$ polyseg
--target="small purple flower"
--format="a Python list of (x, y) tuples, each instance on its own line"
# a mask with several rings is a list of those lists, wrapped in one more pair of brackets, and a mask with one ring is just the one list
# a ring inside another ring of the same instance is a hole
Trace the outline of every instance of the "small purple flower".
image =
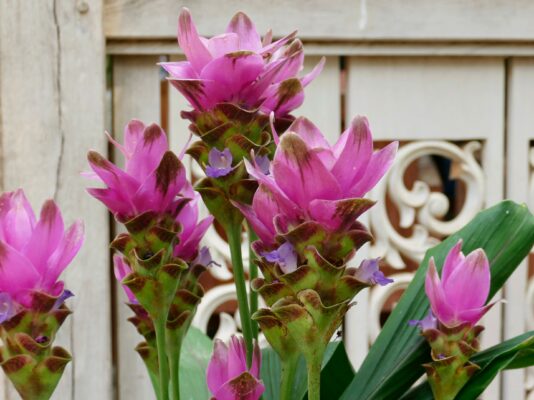
[(437, 319), (433, 314), (431, 310), (429, 310), (428, 315), (424, 318), (421, 320), (411, 320), (407, 323), (411, 326), (417, 326), (423, 332), (430, 329), (436, 329), (437, 327)]
[(280, 267), (284, 273), (289, 273), (296, 270), (297, 266), (297, 254), (292, 244), (287, 241), (275, 250), (261, 254), (268, 262), (277, 263)]
[(74, 296), (74, 294), (72, 291), (65, 289), (61, 295), (58, 298), (55, 303), (53, 307), (54, 311), (56, 309), (59, 309), (67, 299)]
[(206, 267), (210, 266), (212, 264), (216, 265), (220, 267), (221, 265), (213, 260), (210, 251), (208, 247), (204, 246), (199, 250), (197, 257), (193, 260), (192, 264), (194, 265), (198, 264), (203, 266)]
[(12, 300), (10, 295), (7, 293), (3, 292), (1, 293), (0, 294), (0, 324), (10, 319), (15, 313), (15, 308)]
[(370, 285), (374, 285), (378, 284), (384, 286), (388, 284), (393, 282), (393, 279), (387, 278), (379, 269), (379, 258), (375, 259), (367, 259), (362, 262), (356, 272), (355, 277), (362, 282), (366, 283)]
[(257, 156), (254, 158), (255, 166), (262, 172), (266, 175), (270, 175), (270, 161), (267, 155), (262, 155), (264, 156)]
[(41, 335), (35, 338), (35, 341), (40, 344), (43, 344), (49, 341), (49, 337)]
[(215, 148), (212, 148), (210, 151), (208, 156), (209, 164), (206, 168), (206, 173), (208, 177), (216, 178), (228, 175), (232, 169), (232, 164), (233, 158), (231, 153), (229, 149), (225, 148), (222, 152)]

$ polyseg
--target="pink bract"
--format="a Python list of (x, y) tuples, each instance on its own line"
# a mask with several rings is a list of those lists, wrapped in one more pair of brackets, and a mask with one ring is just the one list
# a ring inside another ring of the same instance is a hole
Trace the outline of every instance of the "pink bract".
[(44, 292), (54, 297), (61, 296), (64, 290), (64, 283), (58, 280), (60, 275), (78, 252), (82, 244), (84, 236), (83, 223), (78, 220), (65, 230), (61, 213), (54, 200), (47, 200), (42, 207), (39, 220), (37, 220), (32, 208), (21, 189), (12, 192), (4, 193), (0, 198), (0, 292), (6, 293), (15, 301), (25, 307), (31, 307), (32, 301), (32, 292), (37, 291)]
[(398, 143), (394, 142), (377, 151), (373, 151), (373, 142), (367, 119), (363, 117), (356, 117), (350, 126), (341, 136), (335, 145), (331, 146), (316, 126), (304, 117), (296, 119), (279, 141), (269, 173), (265, 173), (263, 168), (245, 161), (248, 173), (260, 183), (251, 206), (236, 204), (252, 225), (260, 238), (266, 244), (273, 244), (279, 228), (294, 225), (306, 221), (315, 221), (332, 231), (342, 230), (353, 224), (357, 217), (371, 206), (370, 202), (355, 203), (354, 199), (361, 198), (374, 187), (389, 169), (396, 153)]
[(490, 267), (486, 255), (482, 249), (475, 250), (466, 256), (461, 252), (462, 242), (461, 239), (449, 252), (444, 263), (441, 280), (438, 274), (433, 257), (430, 259), (425, 284), (425, 290), (430, 302), (432, 312), (441, 323), (450, 328), (465, 324), (475, 325), (494, 304), (485, 305), (490, 289)]
[(209, 38), (200, 37), (188, 9), (184, 8), (180, 14), (178, 26), (178, 42), (185, 54), (187, 61), (161, 63), (162, 67), (170, 74), (170, 81), (186, 98), (194, 109), (202, 111), (209, 110), (219, 103), (230, 102), (246, 109), (260, 109), (266, 113), (274, 112), (278, 116), (286, 115), (302, 104), (304, 97), (303, 89), (319, 74), (324, 64), (324, 59), (308, 74), (301, 78), (296, 77), (302, 68), (304, 56), (301, 41), (295, 38), (296, 31), (272, 43), (272, 36), (269, 32), (262, 41), (254, 25), (247, 15), (241, 12), (237, 13), (230, 22), (225, 33)]
[(186, 182), (185, 169), (180, 161), (173, 152), (169, 151), (169, 147), (166, 134), (158, 125), (153, 124), (146, 127), (141, 121), (133, 120), (125, 127), (124, 138), (124, 146), (110, 139), (117, 148), (123, 153), (125, 160), (125, 165), (124, 169), (119, 168), (95, 151), (90, 151), (88, 155), (89, 163), (97, 178), (105, 184), (107, 188), (93, 188), (87, 190), (90, 194), (105, 204), (118, 220), (122, 222), (148, 211), (175, 215), (179, 208), (178, 194), (185, 188)]
[(261, 352), (257, 343), (255, 344), (254, 349), (251, 368), (247, 370), (246, 359), (246, 351), (244, 339), (233, 335), (228, 346), (219, 339), (215, 339), (213, 353), (207, 369), (207, 383), (210, 391), (216, 400), (256, 400), (260, 398), (265, 389), (264, 386), (260, 380)]

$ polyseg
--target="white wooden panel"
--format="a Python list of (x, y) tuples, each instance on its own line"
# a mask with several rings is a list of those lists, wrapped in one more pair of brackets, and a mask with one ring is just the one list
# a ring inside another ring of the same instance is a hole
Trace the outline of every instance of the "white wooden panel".
[[(169, 88), (168, 105), (168, 131), (171, 149), (177, 154), (179, 154), (187, 144), (190, 137), (189, 127), (190, 121), (182, 118), (181, 119), (180, 112), (184, 110), (191, 110), (192, 108), (180, 92), (168, 83)], [(189, 155), (185, 155), (182, 161), (188, 172), (188, 176), (190, 176), (192, 159)], [(180, 61), (184, 60), (184, 56), (172, 56), (169, 61)], [(191, 142), (198, 140), (198, 137), (193, 136)]]
[[(113, 81), (114, 135), (118, 140), (122, 142), (124, 126), (133, 118), (141, 120), (147, 125), (154, 122), (160, 124), (160, 83), (158, 61), (158, 57), (150, 56), (146, 57), (117, 57), (113, 59)], [(117, 336), (118, 372), (118, 387), (119, 399), (137, 400), (154, 398), (153, 390), (144, 365), (141, 359), (134, 349), (143, 339), (137, 332), (132, 324), (126, 320), (133, 314), (125, 304), (127, 299), (121, 287), (116, 285), (117, 310), (116, 331)], [(119, 164), (122, 156), (115, 153)]]
[[(507, 138), (508, 142), (507, 153), (507, 172), (506, 193), (507, 197), (518, 202), (532, 204), (533, 199), (529, 199), (529, 160), (530, 140), (534, 139), (534, 114), (531, 109), (534, 102), (534, 59), (514, 59), (509, 62)], [(526, 321), (527, 310), (526, 295), (526, 288), (528, 280), (527, 262), (525, 261), (515, 272), (506, 284), (505, 289), (507, 303), (504, 308), (504, 340), (520, 334), (527, 330)], [(525, 379), (525, 370), (514, 370), (505, 372), (503, 378), (503, 386), (504, 394), (507, 399), (523, 399), (525, 395), (524, 385)]]
[[(292, 113), (296, 116), (305, 116), (311, 120), (322, 132), (328, 139), (330, 143), (334, 144), (340, 134), (341, 126), (341, 109), (340, 105), (341, 97), (340, 66), (339, 56), (327, 57), (322, 73), (305, 89), (305, 99), (303, 105)], [(307, 73), (320, 61), (321, 57), (305, 57), (304, 69), (301, 73), (302, 76)]]
[(362, 58), (352, 57), (350, 63), (348, 110), (348, 117), (360, 114), (368, 116), (375, 137), (387, 140), (447, 139), (454, 140), (480, 139), (502, 133), (502, 123), (492, 118), (479, 118), (483, 115), (492, 115), (496, 118), (502, 118), (503, 110), (503, 86), (504, 82), (503, 61), (498, 59), (448, 58)]
[[(347, 119), (359, 114), (368, 116), (375, 140), (436, 140), (464, 140), (477, 139), (483, 141), (482, 164), (488, 187), (485, 194), (485, 204), (490, 206), (503, 198), (504, 172), (503, 156), (505, 84), (504, 61), (497, 59), (394, 58), (352, 58), (348, 60)], [(483, 322), (487, 328), (481, 346), (486, 347), (497, 343), (501, 339), (500, 309), (490, 312)], [(354, 345), (348, 344), (352, 359), (359, 363), (367, 350), (353, 346), (362, 346), (363, 341), (357, 328), (346, 336)], [(347, 322), (348, 327), (361, 327), (364, 310), (353, 311)], [(488, 391), (485, 399), (497, 399), (500, 393), (497, 380)]]
[[(54, 399), (111, 399), (111, 362), (108, 263), (108, 222), (105, 210), (84, 192), (85, 183), (78, 173), (87, 168), (85, 154), (90, 147), (105, 152), (106, 145), (101, 133), (103, 129), (104, 45), (101, 16), (101, 1), (95, 0), (86, 8), (51, 0), (35, 2), (10, 0), (0, 2), (0, 128), (2, 143), (2, 191), (23, 187), (35, 209), (47, 198), (54, 197), (59, 204), (66, 222), (70, 223), (76, 218), (83, 218), (86, 223), (86, 239), (83, 248), (64, 276), (68, 286), (77, 296), (67, 302), (74, 312), (59, 332), (58, 344), (63, 345), (73, 354), (73, 361), (67, 368), (54, 395)], [(8, 398), (19, 398), (9, 390)]]
[(299, 29), (301, 37), (319, 39), (346, 39), (369, 40), (399, 39), (478, 40), (486, 41), (507, 39), (523, 41), (534, 37), (534, 3), (527, 0), (504, 1), (500, 0), (483, 1), (441, 0), (330, 0), (289, 0), (266, 3), (261, 0), (226, 0), (222, 8), (220, 0), (156, 0), (143, 2), (127, 0), (106, 0), (104, 12), (106, 37), (115, 38), (166, 38), (175, 37), (177, 16), (183, 6), (189, 7), (194, 15), (203, 34), (210, 35), (223, 31), (226, 23), (234, 13), (240, 10), (247, 12), (263, 32), (270, 26), (276, 35), (284, 34), (293, 29)]

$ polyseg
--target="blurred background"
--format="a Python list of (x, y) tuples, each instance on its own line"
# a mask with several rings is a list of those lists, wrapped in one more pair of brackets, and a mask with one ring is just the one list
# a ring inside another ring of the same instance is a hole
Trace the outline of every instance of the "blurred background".
[[(367, 219), (376, 240), (362, 251), (360, 257), (380, 256), (394, 284), (359, 295), (342, 331), (350, 358), (356, 369), (414, 272), (426, 249), (462, 227), (479, 211), (505, 198), (534, 205), (534, 2), (526, 0), (329, 0), (190, 0), (0, 0), (0, 182), (4, 192), (23, 186), (35, 208), (46, 198), (56, 198), (69, 221), (82, 216), (86, 222), (87, 242), (65, 278), (76, 296), (71, 303), (74, 312), (58, 340), (75, 354), (55, 395), (55, 399), (149, 399), (153, 397), (143, 364), (132, 349), (140, 339), (126, 320), (130, 313), (112, 277), (108, 244), (117, 227), (106, 211), (83, 191), (87, 183), (78, 174), (87, 169), (85, 154), (91, 148), (115, 158), (105, 138), (104, 129), (121, 139), (124, 125), (132, 118), (161, 124), (168, 134), (173, 151), (180, 151), (189, 137), (187, 124), (178, 114), (189, 105), (168, 83), (156, 63), (184, 57), (176, 43), (177, 19), (182, 6), (189, 7), (201, 34), (208, 36), (223, 32), (235, 11), (246, 11), (263, 34), (271, 27), (276, 38), (297, 29), (307, 55), (304, 69), (309, 70), (324, 56), (327, 62), (321, 75), (307, 88), (305, 104), (294, 114), (310, 117), (332, 142), (355, 115), (366, 115), (379, 146), (396, 139), (402, 142), (395, 166), (372, 195), (379, 201)], [(226, 244), (214, 226), (206, 238), (215, 258), (224, 265), (203, 278), (207, 292), (194, 323), (211, 336), (226, 337), (240, 328)], [(499, 295), (508, 302), (488, 313), (482, 347), (534, 328), (534, 263), (524, 262)], [(534, 400), (534, 372), (512, 371), (497, 379), (484, 399)], [(0, 382), (0, 400), (18, 398), (5, 382)], [(187, 161), (192, 180), (200, 173)]]

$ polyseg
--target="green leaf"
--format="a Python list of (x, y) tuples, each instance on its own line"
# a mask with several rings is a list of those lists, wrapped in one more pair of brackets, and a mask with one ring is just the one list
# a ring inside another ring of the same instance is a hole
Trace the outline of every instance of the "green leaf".
[[(338, 399), (352, 379), (354, 375), (353, 371), (342, 341), (335, 341), (330, 343), (327, 347), (323, 361), (321, 377), (321, 398)], [(262, 357), (261, 376), (265, 387), (265, 391), (263, 395), (263, 400), (276, 400), (280, 399), (280, 386), (281, 364), (280, 359), (274, 350), (270, 348), (262, 349)], [(293, 385), (293, 400), (301, 400), (305, 398), (307, 391), (307, 378), (306, 365), (303, 357), (300, 357)]]
[(206, 382), (206, 371), (213, 347), (211, 339), (195, 327), (190, 327), (182, 346), (180, 362), (180, 399), (185, 400), (208, 399), (210, 395)]
[[(531, 355), (534, 350), (534, 330), (513, 338), (499, 344), (476, 354), (470, 360), (482, 368), (468, 381), (457, 396), (457, 399), (470, 399), (477, 398), (487, 387), (501, 370), (534, 365), (534, 360)], [(401, 400), (432, 400), (433, 398), (429, 383), (426, 381), (411, 389)]]
[(422, 319), (430, 307), (424, 291), (424, 282), (429, 259), (432, 255), (440, 269), (449, 250), (459, 239), (463, 239), (463, 253), (469, 253), (477, 248), (484, 249), (490, 261), (492, 278), (491, 283), (490, 298), (500, 289), (519, 264), (528, 254), (534, 243), (534, 218), (526, 206), (517, 204), (511, 201), (504, 201), (478, 214), (469, 224), (437, 246), (428, 251), (413, 280), (390, 316), (355, 377), (342, 396), (342, 400), (357, 399), (397, 399), (408, 390), (423, 372), (421, 364), (429, 361), (429, 348), (415, 328), (408, 326), (408, 321), (414, 319)]

